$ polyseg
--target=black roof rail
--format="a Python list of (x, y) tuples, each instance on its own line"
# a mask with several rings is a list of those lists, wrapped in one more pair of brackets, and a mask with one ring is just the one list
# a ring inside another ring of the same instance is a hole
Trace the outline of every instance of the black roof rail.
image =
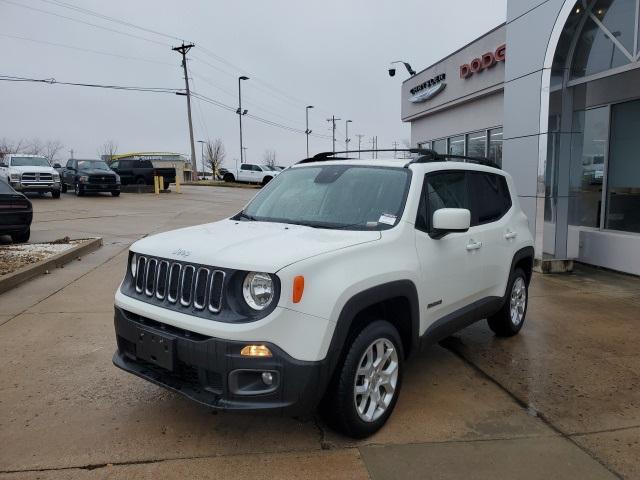
[(406, 152), (419, 155), (405, 163), (405, 168), (412, 164), (429, 163), (433, 162), (448, 161), (459, 159), (471, 163), (479, 164), (495, 168), (500, 169), (500, 166), (490, 159), (482, 157), (477, 157), (454, 154), (441, 154), (432, 149), (416, 148), (411, 148), (407, 149), (373, 149), (331, 152), (332, 151), (318, 153), (312, 157), (296, 162), (299, 164), (336, 160), (354, 160), (355, 158), (344, 156), (338, 156), (345, 154), (386, 152)]

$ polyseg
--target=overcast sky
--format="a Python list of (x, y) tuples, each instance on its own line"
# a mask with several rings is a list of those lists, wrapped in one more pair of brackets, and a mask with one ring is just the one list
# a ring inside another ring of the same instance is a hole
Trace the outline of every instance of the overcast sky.
[[(237, 105), (237, 75), (245, 74), (252, 78), (243, 83), (243, 105), (251, 114), (304, 131), (306, 104), (317, 107), (310, 111), (310, 127), (316, 134), (331, 135), (330, 124), (325, 120), (334, 114), (338, 117), (337, 148), (344, 148), (345, 120), (350, 119), (351, 150), (358, 145), (356, 134), (363, 134), (363, 148), (370, 146), (370, 137), (377, 134), (379, 149), (409, 138), (409, 126), (400, 122), (400, 86), (407, 73), (400, 70), (393, 79), (386, 74), (390, 60), (407, 60), (417, 72), (504, 21), (507, 0), (398, 0), (394, 1), (334, 0), (225, 1), (211, 0), (173, 2), (154, 0), (0, 0), (2, 62), (0, 74), (78, 82), (157, 87), (184, 88), (179, 55), (169, 49), (179, 41), (85, 14), (62, 5), (78, 6), (197, 44), (188, 57), (193, 90), (236, 109)], [(185, 97), (168, 94), (129, 92), (39, 84), (0, 82), (0, 137), (58, 139), (66, 146), (61, 158), (66, 160), (72, 148), (76, 157), (97, 157), (100, 145), (113, 138), (120, 153), (132, 151), (162, 151), (189, 152)], [(260, 163), (265, 149), (276, 150), (278, 164), (287, 165), (305, 156), (305, 134), (294, 133), (245, 118), (243, 126), (247, 160)], [(196, 140), (221, 138), (227, 150), (227, 164), (239, 156), (238, 117), (234, 113), (194, 99), (193, 120)], [(41, 12), (50, 12), (152, 40), (146, 41)], [(331, 149), (331, 139), (310, 138), (311, 153)], [(93, 52), (37, 43), (29, 40), (50, 42)]]

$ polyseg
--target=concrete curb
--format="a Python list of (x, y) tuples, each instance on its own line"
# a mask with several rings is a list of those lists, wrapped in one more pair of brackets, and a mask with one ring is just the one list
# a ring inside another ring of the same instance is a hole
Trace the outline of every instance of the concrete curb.
[(34, 277), (42, 274), (49, 270), (60, 267), (70, 262), (74, 259), (96, 250), (102, 246), (102, 238), (95, 238), (87, 241), (68, 250), (36, 263), (25, 266), (15, 271), (0, 278), (0, 294), (13, 288), (29, 280)]

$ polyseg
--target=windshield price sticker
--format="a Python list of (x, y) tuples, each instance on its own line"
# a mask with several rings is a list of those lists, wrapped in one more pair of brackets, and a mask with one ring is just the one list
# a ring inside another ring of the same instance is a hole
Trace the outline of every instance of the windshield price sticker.
[(383, 213), (379, 218), (378, 223), (389, 225), (393, 226), (395, 223), (397, 217), (394, 215)]

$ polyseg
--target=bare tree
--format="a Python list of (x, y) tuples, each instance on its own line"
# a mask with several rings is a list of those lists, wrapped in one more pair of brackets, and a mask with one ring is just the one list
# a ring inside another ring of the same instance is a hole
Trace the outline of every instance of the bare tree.
[(60, 152), (65, 146), (58, 140), (50, 140), (45, 143), (43, 150), (43, 155), (49, 162), (52, 166), (55, 162), (56, 158)]
[(216, 139), (215, 141), (207, 140), (204, 145), (204, 152), (205, 158), (204, 160), (206, 164), (212, 171), (212, 176), (214, 179), (218, 177), (218, 171), (226, 156), (226, 151), (221, 139)]
[(109, 163), (113, 162), (113, 158), (117, 153), (118, 149), (118, 145), (115, 141), (110, 139), (105, 142), (99, 149), (98, 152), (101, 158), (102, 159)]
[(39, 138), (35, 138), (30, 141), (27, 144), (24, 148), (24, 152), (23, 153), (31, 155), (43, 155), (45, 149), (45, 145)]
[(17, 153), (21, 152), (24, 147), (25, 142), (22, 139), (15, 141), (10, 140), (6, 138), (2, 138), (0, 141), (0, 159), (5, 158), (3, 157), (7, 154)]
[(270, 167), (274, 167), (276, 164), (276, 151), (271, 149), (267, 149), (263, 154), (263, 160), (264, 164)]

